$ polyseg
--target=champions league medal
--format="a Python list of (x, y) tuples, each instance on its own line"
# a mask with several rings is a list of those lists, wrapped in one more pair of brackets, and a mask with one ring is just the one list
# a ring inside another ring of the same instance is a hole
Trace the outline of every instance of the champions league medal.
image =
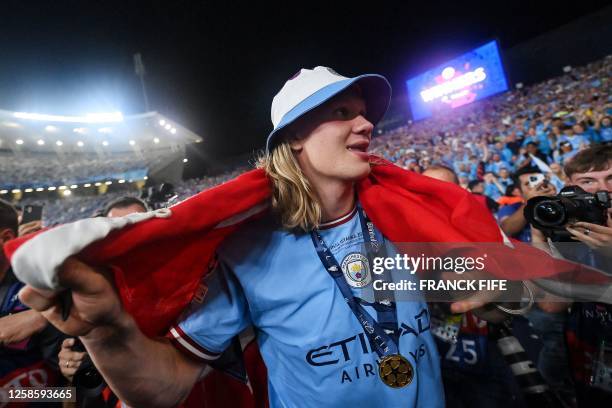
[(384, 357), (380, 360), (379, 367), (379, 375), (384, 384), (393, 388), (401, 388), (410, 384), (414, 376), (414, 370), (410, 362), (403, 356), (399, 354), (393, 354)]

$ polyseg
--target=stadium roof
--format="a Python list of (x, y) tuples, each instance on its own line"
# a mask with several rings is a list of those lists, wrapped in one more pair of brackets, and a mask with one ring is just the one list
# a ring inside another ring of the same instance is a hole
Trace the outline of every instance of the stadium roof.
[(0, 150), (54, 152), (59, 150), (67, 152), (88, 152), (100, 150), (117, 151), (129, 151), (135, 149), (153, 149), (201, 142), (203, 138), (188, 129), (155, 111), (134, 115), (124, 116), (119, 112), (96, 114), (88, 114), (84, 116), (65, 116), (0, 110)]

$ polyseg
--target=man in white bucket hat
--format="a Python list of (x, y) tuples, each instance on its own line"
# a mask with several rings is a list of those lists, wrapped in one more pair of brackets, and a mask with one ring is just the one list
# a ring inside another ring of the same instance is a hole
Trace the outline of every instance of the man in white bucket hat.
[(370, 174), (372, 162), (368, 150), (374, 125), (382, 118), (389, 104), (391, 93), (390, 84), (379, 74), (346, 78), (325, 67), (301, 70), (285, 84), (272, 103), (273, 130), (267, 138), (266, 151), (257, 164), (271, 180), (271, 211), (232, 234), (218, 248), (218, 265), (203, 281), (207, 289), (200, 291), (169, 334), (172, 341), (146, 338), (123, 308), (111, 285), (101, 284), (97, 273), (82, 263), (77, 266), (81, 277), (73, 289), (73, 297), (97, 279), (98, 291), (89, 297), (90, 304), (75, 301), (76, 312), (63, 321), (56, 312), (45, 310), (44, 302), (32, 291), (23, 296), (63, 331), (80, 336), (101, 373), (121, 400), (133, 406), (174, 406), (182, 401), (208, 364), (218, 359), (234, 337), (250, 326), (255, 328), (261, 353), (268, 370), (269, 403), (271, 407), (369, 406), (392, 407), (444, 407), (438, 354), (430, 332), (427, 307), (423, 300), (396, 302), (392, 293), (373, 291), (373, 257), (395, 256), (395, 249), (369, 219), (357, 197), (356, 184)]

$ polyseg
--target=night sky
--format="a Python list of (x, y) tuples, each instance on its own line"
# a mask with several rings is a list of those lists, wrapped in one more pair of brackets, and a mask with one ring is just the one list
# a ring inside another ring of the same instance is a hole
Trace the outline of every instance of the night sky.
[(281, 6), (244, 5), (240, 2), (136, 1), (2, 1), (0, 9), (0, 109), (59, 114), (74, 114), (119, 110), (126, 114), (144, 112), (139, 80), (134, 73), (132, 54), (141, 52), (147, 71), (146, 79), (151, 108), (186, 126), (205, 138), (204, 148), (218, 157), (243, 153), (262, 146), (271, 126), (269, 110), (272, 98), (285, 81), (301, 68), (326, 65), (347, 76), (368, 72), (380, 73), (390, 78), (396, 94), (404, 93), (405, 79), (495, 37), (505, 49), (606, 6), (607, 1), (562, 2), (516, 1), (480, 3), (426, 1), (417, 6), (415, 1), (389, 2), (381, 1), (325, 2), (320, 6), (304, 6), (305, 2), (286, 2)]

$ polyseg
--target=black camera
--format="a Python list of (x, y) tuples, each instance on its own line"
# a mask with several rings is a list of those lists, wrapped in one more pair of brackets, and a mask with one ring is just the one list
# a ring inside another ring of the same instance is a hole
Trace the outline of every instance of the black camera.
[(147, 204), (151, 209), (156, 210), (161, 208), (165, 208), (169, 206), (176, 200), (178, 196), (174, 190), (174, 186), (170, 183), (162, 183), (155, 186), (151, 186), (147, 189), (142, 191), (140, 198), (148, 203)]
[[(74, 375), (73, 380), (74, 386), (78, 388), (81, 395), (85, 397), (95, 397), (100, 395), (106, 384), (102, 376), (96, 368), (88, 354), (87, 353)], [(75, 344), (72, 348), (73, 351), (84, 352), (85, 348), (79, 339), (76, 339)]]
[(529, 200), (524, 209), (524, 216), (532, 226), (542, 231), (545, 236), (556, 242), (572, 242), (570, 233), (565, 228), (567, 224), (579, 221), (602, 225), (606, 225), (607, 211), (611, 206), (610, 198), (608, 191), (599, 191), (593, 194), (586, 192), (578, 186), (569, 186), (562, 189), (556, 197), (536, 197)]

